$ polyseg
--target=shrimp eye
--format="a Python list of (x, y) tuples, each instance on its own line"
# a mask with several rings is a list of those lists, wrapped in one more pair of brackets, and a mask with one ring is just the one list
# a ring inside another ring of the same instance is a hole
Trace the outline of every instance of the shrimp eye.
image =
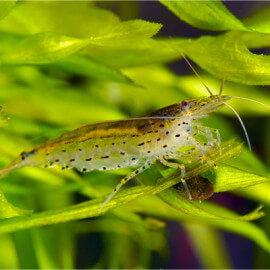
[(189, 108), (189, 102), (185, 100), (181, 102), (181, 109), (184, 110), (188, 110)]

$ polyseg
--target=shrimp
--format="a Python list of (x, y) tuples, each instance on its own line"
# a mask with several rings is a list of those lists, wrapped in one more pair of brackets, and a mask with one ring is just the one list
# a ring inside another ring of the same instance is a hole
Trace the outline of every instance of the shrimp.
[[(198, 158), (203, 159), (204, 155), (214, 146), (213, 142), (219, 143), (219, 139), (214, 138), (213, 133), (218, 133), (218, 131), (197, 125), (197, 120), (203, 118), (207, 117), (209, 113), (213, 112), (223, 105), (231, 97), (215, 95), (217, 96), (205, 97), (197, 99), (189, 99), (153, 112), (143, 117), (116, 121), (105, 122), (87, 125), (66, 133), (21, 153), (10, 165), (0, 171), (1, 176), (15, 169), (27, 166), (35, 166), (44, 165), (48, 167), (59, 165), (64, 169), (76, 168), (83, 172), (88, 172), (94, 170), (99, 170), (104, 171), (122, 168), (137, 168), (128, 176), (122, 179), (113, 192), (108, 198), (105, 203), (107, 203), (118, 190), (126, 183), (135, 176), (148, 168), (157, 160), (169, 167), (181, 169), (181, 179), (191, 200), (191, 195), (185, 183), (185, 168), (184, 164), (175, 163), (169, 160), (185, 158), (186, 153), (178, 152), (178, 149), (184, 146), (193, 146), (198, 153)], [(206, 136), (208, 142), (205, 146), (195, 139), (195, 134)]]
[[(220, 139), (219, 131), (211, 128), (199, 125), (198, 120), (207, 117), (222, 106), (226, 105), (230, 107), (226, 102), (232, 98), (232, 96), (222, 96), (223, 80), (219, 95), (214, 95), (211, 91), (203, 82), (188, 60), (184, 57), (195, 73), (209, 92), (210, 96), (186, 100), (158, 110), (138, 118), (133, 118), (116, 121), (110, 121), (87, 125), (63, 134), (60, 136), (23, 152), (5, 168), (0, 171), (0, 177), (15, 169), (27, 166), (34, 166), (45, 165), (45, 167), (50, 167), (58, 165), (65, 169), (75, 168), (83, 172), (89, 172), (95, 170), (107, 171), (122, 168), (135, 168), (130, 175), (123, 178), (104, 202), (101, 208), (105, 206), (119, 190), (127, 182), (150, 167), (154, 163), (158, 161), (167, 166), (173, 168), (181, 169), (181, 180), (187, 193), (189, 199), (192, 199), (191, 194), (185, 180), (185, 164), (174, 161), (185, 159), (189, 159), (189, 163), (195, 160), (207, 161), (206, 154), (214, 147), (219, 147)], [(244, 130), (249, 145), (250, 145), (248, 136), (244, 126), (238, 114), (234, 111), (237, 115)], [(197, 135), (203, 136), (207, 142), (203, 143), (196, 139)], [(192, 151), (177, 151), (182, 147), (192, 147)]]

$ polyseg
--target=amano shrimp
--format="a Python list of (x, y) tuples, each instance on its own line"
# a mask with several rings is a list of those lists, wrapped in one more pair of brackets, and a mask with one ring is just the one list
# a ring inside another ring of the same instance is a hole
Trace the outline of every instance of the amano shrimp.
[[(122, 186), (137, 175), (144, 171), (157, 161), (171, 168), (177, 168), (181, 170), (181, 179), (190, 200), (192, 199), (187, 185), (185, 181), (185, 165), (171, 160), (178, 160), (189, 157), (189, 153), (177, 151), (179, 148), (187, 146), (193, 147), (193, 151), (192, 158), (200, 159), (203, 162), (207, 153), (214, 147), (219, 147), (220, 140), (219, 131), (199, 124), (198, 120), (204, 118), (224, 105), (228, 105), (226, 102), (232, 98), (232, 96), (221, 96), (221, 90), (219, 95), (214, 95), (203, 82), (211, 96), (185, 100), (153, 112), (142, 117), (113, 121), (99, 123), (87, 125), (66, 133), (58, 137), (36, 146), (22, 153), (4, 169), (0, 170), (0, 176), (5, 174), (15, 169), (27, 166), (35, 166), (44, 165), (47, 167), (58, 165), (65, 169), (75, 168), (83, 172), (89, 172), (95, 170), (105, 171), (114, 170), (121, 168), (134, 168), (131, 174), (123, 178), (116, 187), (103, 204), (102, 207), (117, 193)], [(197, 135), (202, 135), (207, 141), (207, 143), (201, 143), (196, 138)], [(198, 75), (191, 65), (195, 73)]]
[[(21, 153), (9, 166), (0, 171), (0, 176), (12, 170), (27, 166), (35, 166), (44, 165), (48, 167), (56, 165), (60, 165), (64, 169), (76, 168), (83, 172), (88, 172), (94, 170), (99, 170), (104, 171), (122, 168), (137, 168), (129, 175), (122, 179), (108, 199), (107, 201), (127, 182), (135, 176), (148, 168), (158, 160), (165, 165), (169, 167), (181, 169), (182, 182), (185, 184), (185, 165), (168, 161), (172, 159), (181, 159), (181, 154), (177, 150), (183, 146), (194, 146), (198, 151), (198, 158), (203, 158), (206, 152), (210, 150), (209, 145), (214, 141), (212, 129), (198, 125), (197, 120), (207, 117), (209, 113), (213, 112), (223, 105), (231, 97), (215, 95), (217, 96), (186, 100), (151, 113), (143, 117), (123, 120), (99, 123), (87, 125), (66, 133), (33, 148)], [(194, 133), (206, 136), (209, 143), (205, 146), (200, 144), (194, 137)], [(190, 193), (186, 185), (186, 187), (190, 200), (191, 198)]]

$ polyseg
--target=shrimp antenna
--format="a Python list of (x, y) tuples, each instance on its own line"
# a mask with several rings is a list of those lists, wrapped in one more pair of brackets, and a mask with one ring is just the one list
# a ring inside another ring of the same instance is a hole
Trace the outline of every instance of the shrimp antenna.
[(182, 56), (188, 64), (198, 78), (204, 86), (211, 96), (214, 96), (210, 89), (208, 87), (204, 82), (203, 80), (197, 72), (190, 62), (185, 56), (182, 52), (181, 54)]
[(179, 53), (180, 53), (190, 67), (201, 82), (212, 97), (214, 97), (213, 93), (212, 92), (204, 82), (203, 80), (197, 72), (190, 62), (180, 50), (179, 52), (178, 48), (176, 49), (174, 45), (174, 49)]
[(228, 57), (227, 59), (225, 69), (225, 71), (222, 79), (221, 82), (219, 94), (220, 97), (222, 94), (222, 92), (224, 85), (225, 80), (226, 72), (228, 65)]
[(222, 92), (224, 84), (225, 78), (225, 74), (222, 79), (220, 87), (219, 96), (223, 95), (222, 94)]
[(240, 97), (236, 96), (232, 96), (230, 97), (235, 98), (251, 101), (257, 103), (264, 106), (268, 108), (270, 108), (270, 106), (258, 101), (248, 98)]
[(249, 137), (247, 131), (243, 122), (240, 116), (233, 107), (225, 102), (221, 101), (222, 103), (228, 107), (234, 112), (238, 119), (243, 129), (247, 142), (248, 146), (250, 151), (252, 151), (251, 149), (251, 145)]

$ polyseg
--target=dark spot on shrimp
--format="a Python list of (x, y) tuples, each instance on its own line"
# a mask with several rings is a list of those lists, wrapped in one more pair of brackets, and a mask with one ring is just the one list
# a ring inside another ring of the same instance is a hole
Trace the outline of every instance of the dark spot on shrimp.
[(76, 160), (74, 159), (70, 159), (70, 162), (74, 162)]
[(48, 164), (45, 164), (44, 167), (47, 168), (48, 166)]
[(148, 149), (147, 153), (151, 153), (150, 149), (149, 151)]
[(125, 140), (123, 143), (124, 144), (126, 144)]
[(124, 152), (120, 152), (121, 155), (125, 155), (125, 153)]
[(166, 134), (167, 136), (169, 133), (169, 131), (167, 131)]
[(160, 124), (159, 127), (164, 127), (164, 124)]
[(133, 161), (137, 159), (136, 158), (132, 158)]
[(100, 147), (98, 146), (100, 145), (95, 145), (96, 148)]
[(56, 158), (55, 162), (59, 162), (61, 160), (57, 159)]
[(53, 162), (51, 162), (50, 165), (51, 167), (53, 164)]
[(88, 161), (91, 161), (93, 159), (91, 158), (88, 158), (84, 160)]
[(84, 168), (83, 167), (82, 172), (86, 172), (87, 170), (88, 169)]
[(116, 167), (121, 168), (121, 166), (119, 165)]
[(62, 152), (66, 152), (65, 148), (64, 150), (63, 148)]
[(37, 151), (36, 149), (33, 150), (27, 153), (26, 152), (22, 152), (21, 154), (22, 160), (24, 160), (28, 157), (35, 154)]
[(166, 148), (167, 146), (168, 145), (163, 145), (163, 148)]
[(102, 156), (104, 157), (100, 157), (103, 159), (109, 158), (109, 156)]
[(148, 131), (147, 133), (149, 134), (153, 132), (154, 131)]
[(132, 137), (135, 137), (137, 135), (133, 134)]
[(151, 140), (147, 140), (149, 141), (146, 141), (146, 143), (151, 143)]
[(81, 147), (80, 149), (79, 147), (78, 151), (82, 151)]
[(162, 139), (158, 138), (157, 141), (160, 141)]
[(145, 169), (145, 166), (143, 166), (142, 169)]
[(176, 134), (175, 137), (180, 137), (180, 134)]
[(20, 154), (22, 159), (23, 161), (25, 158), (25, 156), (26, 152), (23, 152)]
[(144, 125), (140, 127), (137, 128), (140, 129), (145, 128), (145, 125)]
[(139, 170), (138, 170), (134, 173), (138, 174), (139, 172)]
[(103, 170), (106, 170), (106, 167), (103, 167)]
[(113, 145), (115, 145), (114, 141), (112, 144)]
[(138, 146), (140, 146), (144, 145), (144, 141), (143, 143), (138, 144)]

